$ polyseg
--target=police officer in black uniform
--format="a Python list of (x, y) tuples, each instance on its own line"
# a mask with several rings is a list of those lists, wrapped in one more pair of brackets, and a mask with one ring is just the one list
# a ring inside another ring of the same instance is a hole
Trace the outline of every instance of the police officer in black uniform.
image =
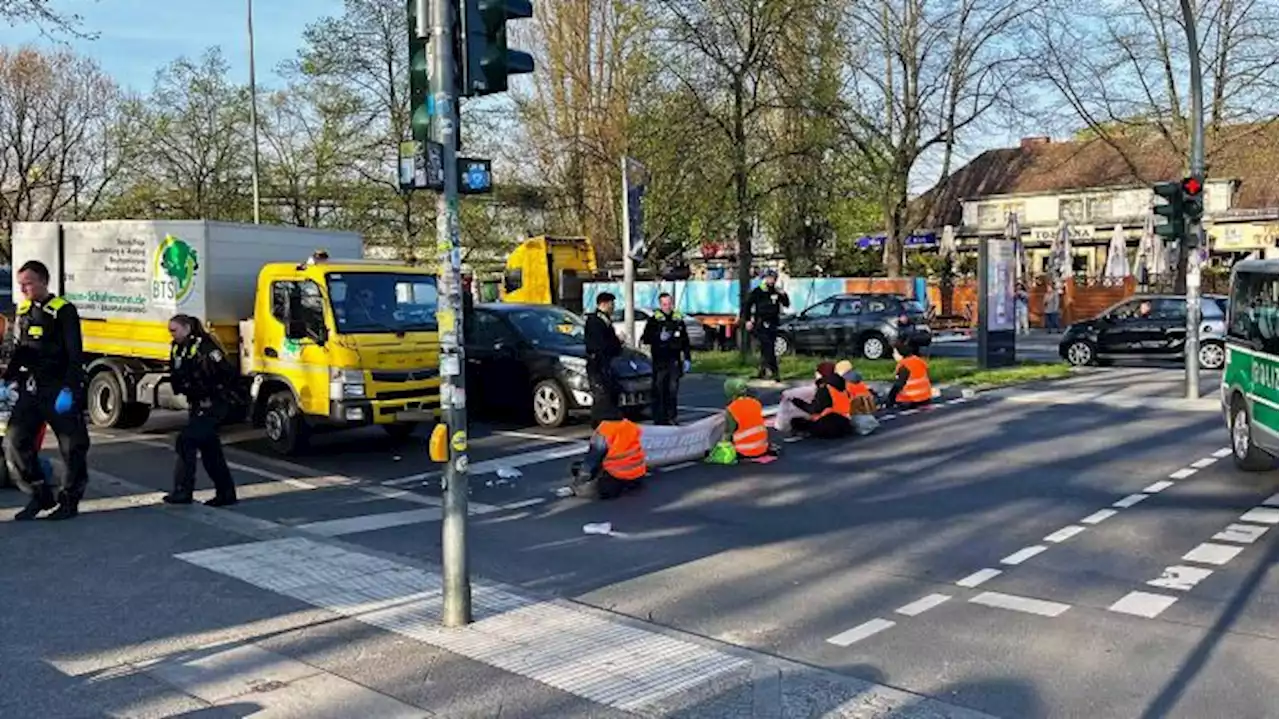
[(591, 420), (593, 428), (617, 413), (617, 383), (612, 370), (612, 361), (622, 354), (622, 343), (612, 325), (612, 319), (616, 297), (612, 293), (602, 292), (596, 297), (596, 310), (586, 317), (584, 334), (587, 356), (587, 372), (592, 398)]
[(192, 316), (180, 314), (170, 319), (169, 326), (172, 342), (170, 360), (171, 372), (170, 379), (174, 392), (185, 395), (189, 406), (189, 421), (176, 440), (177, 461), (175, 465), (173, 491), (162, 498), (167, 504), (190, 504), (193, 499), (197, 453), (215, 487), (215, 497), (206, 502), (206, 506), (219, 507), (237, 503), (236, 489), (218, 434), (219, 425), (227, 415), (238, 392), (236, 371), (216, 342)]
[[(34, 519), (40, 512), (58, 506), (47, 518), (57, 520), (74, 519), (88, 482), (87, 455), (90, 445), (82, 404), (84, 372), (82, 335), (78, 313), (74, 305), (48, 291), (50, 275), (47, 266), (38, 261), (28, 261), (18, 269), (18, 282), (23, 298), (17, 310), (17, 328), (14, 351), (2, 377), (6, 385), (15, 385), (18, 396), (10, 418), (4, 444), (6, 458), (17, 471), (17, 479), (31, 490), (31, 500), (14, 518), (21, 521)], [(55, 497), (40, 466), (35, 442), (40, 429), (45, 423), (55, 433), (65, 467), (59, 491)]]
[(674, 302), (670, 293), (659, 294), (659, 309), (652, 314), (646, 323), (641, 340), (650, 347), (653, 364), (652, 386), (653, 398), (653, 422), (658, 425), (676, 425), (678, 413), (678, 392), (680, 377), (691, 367), (691, 346), (682, 315), (674, 309)]
[(743, 309), (747, 332), (754, 332), (760, 347), (760, 365), (757, 378), (765, 378), (770, 372), (775, 380), (780, 379), (776, 350), (776, 340), (782, 309), (790, 306), (790, 301), (787, 293), (777, 286), (777, 272), (771, 268), (764, 272), (762, 283), (752, 290)]

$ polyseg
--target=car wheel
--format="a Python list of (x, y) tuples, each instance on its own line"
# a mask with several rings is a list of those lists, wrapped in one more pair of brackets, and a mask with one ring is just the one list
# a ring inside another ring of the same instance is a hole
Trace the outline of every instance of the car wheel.
[(277, 392), (268, 398), (264, 418), (264, 425), (266, 436), (272, 447), (277, 453), (287, 456), (296, 455), (306, 448), (309, 436), (309, 428), (302, 416), (292, 392), (287, 390)]
[(1235, 464), (1242, 470), (1255, 472), (1260, 471), (1274, 471), (1276, 462), (1253, 443), (1250, 419), (1246, 400), (1238, 394), (1232, 401), (1230, 416), (1231, 447)]
[(862, 341), (860, 351), (863, 358), (870, 360), (876, 360), (884, 358), (888, 352), (888, 345), (884, 337), (877, 333), (872, 333), (865, 336)]
[(1065, 353), (1065, 357), (1070, 364), (1074, 366), (1086, 366), (1097, 362), (1096, 351), (1092, 343), (1084, 340), (1076, 340), (1068, 346)]
[(779, 357), (787, 355), (792, 351), (793, 345), (789, 337), (780, 333), (774, 340), (775, 356)]
[(1198, 357), (1201, 368), (1207, 370), (1217, 370), (1222, 368), (1225, 363), (1225, 350), (1223, 344), (1216, 342), (1207, 342), (1200, 345)]
[(568, 399), (566, 393), (557, 381), (549, 379), (540, 382), (534, 387), (532, 400), (534, 420), (540, 427), (555, 428), (562, 426), (567, 418), (568, 410)]

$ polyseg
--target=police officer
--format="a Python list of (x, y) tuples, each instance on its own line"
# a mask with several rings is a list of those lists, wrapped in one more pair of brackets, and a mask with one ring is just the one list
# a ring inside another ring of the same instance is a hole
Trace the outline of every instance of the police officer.
[(764, 274), (762, 283), (752, 290), (743, 309), (743, 314), (747, 321), (746, 328), (748, 332), (754, 332), (760, 347), (760, 365), (757, 378), (765, 378), (770, 372), (775, 380), (780, 378), (776, 353), (776, 340), (782, 309), (790, 306), (790, 301), (787, 293), (777, 286), (778, 275), (774, 269), (767, 269)]
[(586, 317), (584, 334), (587, 356), (587, 373), (592, 396), (592, 410), (591, 415), (593, 428), (617, 413), (617, 384), (613, 374), (612, 361), (622, 353), (622, 343), (612, 325), (615, 295), (604, 291), (596, 297), (596, 310)]
[[(18, 283), (23, 298), (17, 310), (17, 329), (13, 354), (3, 374), (3, 382), (19, 395), (10, 417), (4, 445), (6, 458), (17, 471), (17, 479), (31, 490), (31, 500), (14, 518), (21, 521), (34, 519), (40, 512), (57, 506), (48, 519), (61, 520), (75, 518), (88, 481), (87, 458), (90, 442), (81, 404), (84, 374), (82, 337), (78, 313), (74, 305), (48, 291), (50, 272), (45, 264), (32, 260), (22, 265), (18, 272)], [(55, 433), (65, 467), (61, 485), (56, 497), (49, 486), (50, 479), (40, 468), (36, 440), (44, 423)]]
[(654, 367), (652, 378), (653, 406), (653, 422), (658, 425), (675, 425), (678, 414), (678, 392), (680, 377), (691, 367), (691, 347), (682, 314), (674, 310), (674, 302), (670, 293), (659, 294), (659, 309), (653, 313), (647, 321), (642, 336), (642, 341), (650, 347)]
[(172, 386), (175, 393), (185, 395), (189, 408), (189, 421), (176, 440), (177, 461), (175, 465), (173, 491), (162, 498), (167, 504), (191, 504), (194, 489), (197, 453), (215, 487), (215, 497), (205, 504), (216, 508), (237, 503), (236, 489), (218, 435), (218, 427), (229, 411), (231, 402), (237, 394), (236, 371), (216, 342), (192, 316), (179, 314), (170, 319), (169, 329), (172, 340), (170, 360)]

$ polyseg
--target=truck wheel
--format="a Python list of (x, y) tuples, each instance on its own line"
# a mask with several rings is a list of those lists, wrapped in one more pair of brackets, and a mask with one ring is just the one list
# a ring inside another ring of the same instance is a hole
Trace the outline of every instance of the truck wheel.
[(94, 374), (89, 383), (87, 391), (87, 408), (90, 421), (94, 426), (108, 428), (120, 428), (126, 415), (123, 383), (113, 370), (105, 369)]
[(1275, 471), (1276, 462), (1255, 445), (1252, 439), (1252, 431), (1250, 417), (1245, 399), (1238, 395), (1232, 400), (1229, 427), (1234, 461), (1240, 469), (1253, 472), (1270, 470)]
[(268, 398), (264, 418), (266, 435), (272, 447), (277, 453), (288, 456), (298, 454), (306, 448), (309, 437), (309, 429), (302, 416), (292, 392), (286, 390), (277, 392)]
[(418, 427), (418, 423), (414, 422), (398, 422), (396, 423), (380, 425), (387, 434), (394, 442), (399, 443), (407, 441)]

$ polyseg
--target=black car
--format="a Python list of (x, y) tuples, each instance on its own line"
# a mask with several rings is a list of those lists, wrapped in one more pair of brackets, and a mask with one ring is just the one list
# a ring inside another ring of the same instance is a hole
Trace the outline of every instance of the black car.
[[(469, 403), (507, 416), (514, 412), (531, 413), (538, 425), (557, 428), (565, 423), (572, 413), (590, 409), (591, 399), (586, 373), (586, 355), (583, 318), (566, 310), (553, 306), (496, 303), (476, 305), (466, 329), (467, 389)], [(650, 403), (652, 367), (648, 356), (625, 348), (612, 366), (621, 386), (620, 405), (628, 415), (641, 415)]]
[(919, 347), (928, 346), (932, 338), (925, 310), (918, 301), (891, 294), (843, 294), (831, 297), (811, 306), (796, 316), (783, 321), (780, 328), (778, 346), (779, 355), (789, 351), (832, 353), (854, 353), (867, 359), (881, 359), (891, 354), (891, 344), (899, 339), (898, 317), (905, 315), (909, 319), (911, 340)]
[[(1173, 359), (1181, 357), (1185, 351), (1186, 327), (1186, 298), (1180, 295), (1139, 295), (1114, 305), (1093, 318), (1069, 325), (1060, 341), (1059, 355), (1070, 363), (1078, 366), (1098, 363), (1121, 357), (1156, 359)], [(1226, 360), (1224, 351), (1226, 296), (1206, 295), (1201, 298), (1201, 309), (1199, 362), (1203, 369), (1220, 369)]]

